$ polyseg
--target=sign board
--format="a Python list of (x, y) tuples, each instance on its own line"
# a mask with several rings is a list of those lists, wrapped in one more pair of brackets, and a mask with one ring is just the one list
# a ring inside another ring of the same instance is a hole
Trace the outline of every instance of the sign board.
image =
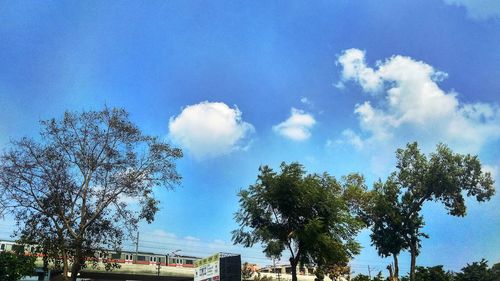
[(194, 281), (216, 281), (220, 280), (220, 254), (218, 253), (203, 259), (195, 261), (194, 266), (195, 264), (195, 272)]

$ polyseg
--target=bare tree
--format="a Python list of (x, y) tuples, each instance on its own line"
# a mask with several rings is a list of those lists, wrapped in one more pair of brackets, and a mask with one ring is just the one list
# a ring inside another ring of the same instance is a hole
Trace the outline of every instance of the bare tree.
[(25, 138), (11, 142), (10, 149), (0, 156), (0, 202), (2, 202), (0, 213), (8, 213), (14, 216), (19, 228), (18, 232), (23, 242), (38, 243), (47, 257), (60, 257), (65, 278), (70, 269), (72, 279), (76, 280), (77, 275), (87, 264), (88, 259), (94, 257), (96, 251), (108, 248), (119, 248), (124, 236), (135, 231), (140, 220), (153, 221), (159, 201), (153, 198), (153, 188), (159, 186), (170, 188), (179, 183), (181, 176), (177, 173), (174, 161), (182, 156), (181, 150), (173, 147), (155, 137), (144, 135), (128, 118), (128, 113), (122, 109), (110, 109), (106, 108), (101, 111), (91, 111), (79, 113), (66, 112), (61, 120), (52, 119), (41, 122), (41, 134), (39, 139)]

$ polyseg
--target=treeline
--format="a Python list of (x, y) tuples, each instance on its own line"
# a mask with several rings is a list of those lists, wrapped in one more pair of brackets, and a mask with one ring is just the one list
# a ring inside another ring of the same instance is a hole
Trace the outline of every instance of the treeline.
[[(487, 261), (484, 259), (478, 262), (474, 262), (462, 268), (460, 272), (445, 271), (442, 265), (428, 267), (416, 266), (415, 279), (417, 281), (500, 281), (500, 263), (496, 263), (492, 267), (488, 267)], [(391, 281), (390, 278), (383, 278), (380, 271), (378, 275), (370, 279), (370, 277), (366, 275), (360, 274), (351, 279), (351, 281)], [(400, 281), (409, 281), (411, 277), (407, 276), (400, 277)]]
[[(8, 214), (16, 219), (18, 244), (39, 244), (44, 258), (44, 270), (50, 261), (61, 270), (63, 279), (75, 281), (82, 268), (96, 265), (87, 261), (87, 257), (94, 257), (97, 251), (108, 249), (120, 249), (125, 238), (136, 232), (140, 221), (152, 222), (159, 208), (159, 202), (152, 192), (157, 188), (173, 188), (180, 183), (181, 175), (177, 172), (176, 161), (183, 155), (181, 150), (168, 143), (162, 138), (145, 134), (131, 121), (126, 110), (105, 108), (101, 111), (67, 112), (61, 118), (42, 121), (38, 139), (27, 137), (12, 141), (0, 157), (0, 215)], [(348, 263), (362, 250), (356, 236), (363, 229), (370, 228), (372, 242), (381, 257), (392, 257), (394, 265), (390, 269), (391, 280), (397, 281), (399, 276), (398, 256), (405, 251), (410, 253), (410, 281), (416, 281), (417, 258), (421, 252), (421, 240), (429, 236), (423, 232), (424, 222), (422, 210), (426, 203), (432, 201), (443, 204), (449, 214), (455, 216), (466, 216), (465, 196), (473, 197), (480, 202), (489, 200), (495, 194), (494, 183), (490, 173), (484, 171), (477, 156), (458, 154), (443, 144), (438, 145), (435, 152), (428, 155), (422, 153), (416, 143), (410, 143), (404, 148), (397, 150), (395, 171), (383, 181), (381, 179), (369, 188), (361, 174), (353, 173), (337, 179), (327, 173), (307, 174), (304, 166), (298, 163), (282, 164), (278, 172), (267, 166), (260, 166), (256, 182), (239, 192), (240, 209), (234, 216), (239, 227), (232, 232), (232, 242), (249, 247), (258, 244), (263, 245), (265, 255), (279, 260), (284, 253), (288, 256), (292, 271), (292, 281), (297, 281), (297, 265), (312, 265), (317, 268), (318, 280), (327, 276), (332, 279), (349, 274)], [(132, 200), (137, 203), (132, 207), (127, 200)]]

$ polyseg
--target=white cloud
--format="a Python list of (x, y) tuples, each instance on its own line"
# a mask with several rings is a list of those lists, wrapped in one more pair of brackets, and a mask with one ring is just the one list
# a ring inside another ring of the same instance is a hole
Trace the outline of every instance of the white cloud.
[(161, 238), (172, 239), (177, 239), (177, 235), (176, 235), (173, 233), (167, 232), (163, 230), (159, 229), (157, 229), (152, 232), (152, 234), (153, 236)]
[(169, 133), (170, 137), (173, 141), (189, 151), (196, 159), (202, 159), (214, 157), (230, 153), (232, 151), (245, 148), (245, 139), (254, 131), (254, 127), (249, 123), (243, 121), (241, 117), (242, 113), (237, 107), (231, 108), (224, 103), (220, 102), (210, 102), (207, 101), (185, 107), (179, 115), (175, 117), (171, 117), (169, 123)]
[(500, 1), (496, 0), (444, 0), (445, 4), (452, 5), (461, 6), (465, 8), (467, 12), (467, 16), (473, 19), (479, 20), (483, 20), (491, 18), (500, 18)]
[(325, 147), (329, 149), (334, 148), (348, 144), (358, 150), (360, 150), (364, 148), (365, 142), (360, 135), (354, 132), (354, 131), (350, 129), (346, 129), (341, 132), (341, 137), (335, 140), (329, 139), (325, 142)]
[(306, 105), (312, 105), (312, 102), (306, 97), (302, 97), (300, 100), (300, 102)]
[[(380, 89), (382, 82), (379, 76), (374, 71), (372, 68), (367, 67), (365, 60), (365, 52), (361, 50), (357, 49), (348, 49), (339, 57), (337, 63), (343, 66), (342, 75), (342, 80), (348, 80), (352, 79), (358, 82), (362, 87), (365, 91), (372, 92), (376, 92)], [(337, 88), (343, 88), (344, 86), (342, 82), (337, 83)]]
[(185, 239), (183, 240), (192, 241), (201, 241), (199, 238), (191, 236), (187, 236), (183, 238)]
[(316, 122), (313, 116), (310, 114), (298, 109), (292, 108), (290, 117), (286, 120), (278, 125), (273, 126), (273, 130), (277, 133), (289, 139), (296, 141), (303, 141), (308, 139), (311, 135), (310, 129), (314, 126)]
[(455, 92), (447, 92), (440, 88), (438, 84), (442, 79), (446, 78), (446, 73), (435, 70), (431, 65), (403, 56), (394, 56), (382, 62), (377, 62), (377, 68), (369, 67), (365, 62), (365, 53), (357, 49), (348, 49), (339, 57), (338, 62), (342, 69), (342, 82), (355, 81), (368, 93), (377, 93), (374, 97), (375, 103), (368, 101), (356, 105), (354, 112), (358, 116), (360, 127), (365, 136), (365, 140), (358, 137), (354, 132), (344, 131), (343, 138), (348, 138), (354, 146), (360, 147), (363, 142), (377, 143), (386, 146), (393, 144), (399, 146), (407, 142), (415, 140), (433, 148), (439, 142), (447, 143), (453, 148), (463, 152), (477, 153), (483, 145), (490, 141), (500, 138), (500, 108), (496, 105), (481, 103), (466, 104), (459, 101)]

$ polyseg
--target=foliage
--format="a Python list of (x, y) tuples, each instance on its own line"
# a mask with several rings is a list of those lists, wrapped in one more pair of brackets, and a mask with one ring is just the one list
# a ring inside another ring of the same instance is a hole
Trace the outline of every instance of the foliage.
[(324, 280), (325, 276), (329, 276), (330, 280), (336, 281), (337, 280), (343, 280), (340, 278), (345, 278), (350, 275), (351, 269), (347, 264), (348, 263), (341, 264), (343, 263), (336, 263), (334, 264), (327, 265), (320, 267), (318, 267), (315, 272), (316, 277), (315, 280), (317, 281)]
[[(174, 160), (182, 156), (181, 151), (161, 141), (155, 137), (144, 135), (128, 118), (128, 114), (122, 109), (105, 109), (101, 111), (91, 111), (80, 113), (66, 112), (61, 120), (53, 119), (41, 122), (41, 137), (37, 139), (24, 138), (12, 142), (9, 150), (0, 156), (0, 201), (9, 203), (2, 206), (3, 210), (11, 213), (17, 219), (21, 241), (40, 245), (46, 256), (45, 265), (49, 259), (56, 261), (61, 257), (65, 277), (71, 261), (72, 278), (76, 279), (77, 274), (86, 264), (85, 257), (93, 257), (95, 252), (107, 248), (118, 249), (125, 234), (134, 232), (140, 220), (152, 221), (160, 203), (153, 198), (153, 188), (162, 185), (170, 187), (179, 182), (180, 178), (175, 169)], [(135, 204), (126, 204), (132, 200)]]
[[(437, 201), (443, 203), (449, 214), (456, 216), (464, 216), (466, 212), (464, 193), (468, 196), (473, 196), (480, 202), (489, 200), (495, 192), (492, 179), (490, 173), (482, 171), (480, 162), (477, 156), (455, 154), (445, 145), (439, 144), (435, 152), (431, 154), (429, 158), (420, 152), (417, 143), (412, 143), (407, 145), (406, 149), (398, 149), (396, 153), (397, 158), (396, 171), (390, 176), (385, 184), (380, 187), (383, 200), (388, 200), (388, 204), (382, 203), (382, 209), (391, 213), (400, 213), (395, 215), (382, 215), (371, 222), (382, 224), (381, 228), (375, 227), (375, 231), (372, 236), (373, 241), (381, 255), (391, 254), (403, 249), (409, 249), (411, 256), (410, 280), (415, 281), (415, 275), (416, 257), (420, 254), (421, 238), (428, 236), (420, 231), (424, 225), (423, 217), (420, 213), (425, 202), (430, 201)], [(400, 220), (400, 228), (396, 228), (392, 235), (386, 236), (391, 239), (384, 240), (384, 233), (397, 225)]]
[[(486, 260), (482, 259), (481, 261), (471, 263), (464, 267), (461, 272), (455, 273), (448, 271), (444, 271), (443, 266), (441, 265), (430, 267), (425, 267), (417, 266), (415, 275), (416, 281), (486, 281), (500, 281), (500, 263), (498, 263), (489, 268)], [(405, 276), (400, 279), (402, 281), (408, 281), (411, 279), (407, 276)]]
[(385, 257), (392, 256), (394, 260), (393, 266), (390, 267), (390, 272), (393, 279), (397, 280), (399, 273), (398, 256), (403, 249), (407, 248), (407, 243), (404, 238), (406, 229), (404, 223), (404, 210), (402, 205), (399, 201), (400, 193), (399, 187), (390, 179), (385, 182), (379, 181), (374, 184), (374, 188), (369, 194), (369, 202), (364, 210), (364, 217), (367, 223), (371, 228), (371, 233), (370, 235), (372, 243), (376, 248), (380, 256)]
[(302, 165), (295, 163), (289, 165), (282, 163), (280, 167), (281, 171), (277, 173), (267, 166), (260, 167), (257, 182), (246, 189), (239, 191), (240, 210), (234, 215), (241, 228), (233, 231), (233, 242), (249, 247), (258, 242), (263, 244), (265, 254), (270, 257), (279, 258), (285, 250), (290, 256), (290, 263), (292, 270), (292, 280), (297, 280), (296, 269), (297, 264), (315, 264), (320, 268), (329, 265), (347, 263), (349, 259), (359, 252), (360, 246), (355, 240), (356, 235), (363, 226), (362, 222), (353, 214), (357, 204), (349, 205), (346, 199), (356, 193), (353, 189), (365, 189), (357, 184), (364, 181), (361, 176), (353, 174), (343, 178), (342, 182), (337, 181), (334, 177), (328, 175), (306, 174)]
[(493, 265), (491, 269), (492, 272), (495, 277), (500, 280), (500, 263), (497, 263)]
[(479, 280), (484, 281), (499, 281), (500, 279), (499, 264), (495, 264), (491, 269), (489, 269), (486, 260), (482, 259), (481, 261), (477, 262), (473, 262), (472, 264), (468, 264), (463, 269), (462, 267), (462, 272), (457, 273), (454, 280), (459, 281), (475, 281)]
[(366, 275), (360, 274), (357, 275), (353, 278), (350, 280), (355, 281), (371, 281), (370, 277)]
[(367, 213), (368, 222), (371, 226), (372, 233), (370, 235), (372, 243), (376, 248), (380, 256), (385, 257), (399, 254), (401, 250), (405, 248), (406, 244), (403, 238), (404, 231), (403, 226), (403, 213), (401, 204), (398, 201), (400, 195), (400, 191), (397, 185), (392, 181), (389, 180), (384, 183), (380, 181), (375, 183), (374, 189), (371, 193), (372, 196), (369, 209)]
[(442, 265), (438, 265), (438, 266), (429, 267), (425, 267), (417, 266), (416, 268), (416, 272), (415, 277), (417, 281), (452, 281), (453, 279), (453, 274), (450, 272), (445, 272)]
[(0, 252), (0, 280), (7, 281), (16, 281), (21, 279), (22, 277), (32, 275), (35, 271), (35, 264), (36, 256), (26, 256), (22, 253), (4, 252)]

